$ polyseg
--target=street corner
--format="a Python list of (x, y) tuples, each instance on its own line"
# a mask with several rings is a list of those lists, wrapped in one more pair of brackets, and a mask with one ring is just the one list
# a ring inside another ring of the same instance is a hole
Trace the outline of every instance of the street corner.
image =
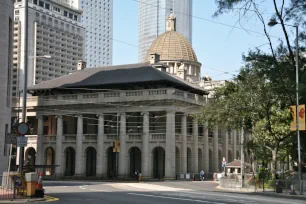
[(44, 198), (44, 202), (54, 202), (59, 200), (60, 199), (55, 197), (49, 196), (45, 196)]

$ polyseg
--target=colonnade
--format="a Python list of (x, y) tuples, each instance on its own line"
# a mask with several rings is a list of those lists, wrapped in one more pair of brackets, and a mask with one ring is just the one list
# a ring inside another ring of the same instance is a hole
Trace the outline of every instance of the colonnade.
[[(219, 158), (219, 149), (222, 148), (223, 156), (228, 161), (229, 132), (225, 131), (224, 137), (222, 137), (223, 142), (220, 145), (218, 126), (213, 129), (213, 147), (211, 147), (209, 140), (209, 133), (206, 127), (199, 143), (198, 120), (194, 118), (192, 122), (192, 140), (189, 141), (187, 137), (187, 114), (181, 114), (181, 127), (180, 140), (176, 142), (175, 119), (176, 115), (175, 111), (167, 111), (166, 116), (166, 135), (164, 143), (165, 153), (165, 178), (175, 178), (177, 173), (187, 173), (187, 155), (188, 143), (191, 143), (192, 160), (191, 163), (191, 172), (199, 172), (198, 154), (199, 148), (201, 149), (203, 161), (201, 165), (206, 173), (211, 169), (215, 172), (219, 171), (219, 163), (222, 158)], [(143, 176), (148, 178), (152, 177), (152, 149), (150, 145), (151, 140), (150, 131), (150, 125), (149, 112), (142, 112), (143, 119), (141, 141), (141, 172)], [(104, 114), (98, 114), (98, 124), (96, 157), (96, 176), (107, 175), (106, 161), (105, 136), (104, 130), (105, 126)], [(118, 114), (120, 122), (120, 128), (119, 132), (120, 146), (118, 169), (119, 177), (126, 177), (128, 166), (127, 157), (128, 153), (127, 140), (128, 140), (126, 128), (126, 112)], [(83, 115), (77, 115), (77, 131), (75, 145), (75, 175), (80, 176), (84, 175), (84, 171), (85, 165), (82, 159), (83, 147)], [(57, 115), (57, 127), (55, 144), (55, 165), (61, 165), (54, 170), (57, 176), (64, 176), (63, 158), (63, 116)], [(44, 156), (43, 116), (38, 116), (38, 128), (36, 164), (44, 164), (43, 158)], [(180, 150), (180, 172), (176, 172), (176, 150), (177, 146)], [(236, 133), (232, 134), (234, 159), (236, 156), (237, 147), (236, 140)], [(210, 168), (209, 155), (210, 148), (212, 151), (212, 168)]]

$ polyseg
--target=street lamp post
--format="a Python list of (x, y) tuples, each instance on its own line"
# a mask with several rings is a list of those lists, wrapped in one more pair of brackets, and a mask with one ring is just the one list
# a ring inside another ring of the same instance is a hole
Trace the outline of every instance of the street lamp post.
[[(298, 163), (299, 179), (300, 193), (302, 196), (303, 192), (302, 174), (301, 167), (301, 159), (300, 144), (300, 140), (299, 121), (299, 115), (298, 111), (299, 101), (299, 46), (298, 35), (299, 29), (298, 31), (299, 26), (298, 24), (294, 25), (291, 25), (285, 24), (286, 26), (295, 27), (296, 31), (296, 130), (298, 142)], [(274, 25), (280, 24), (274, 19), (267, 24), (271, 27), (276, 26)]]

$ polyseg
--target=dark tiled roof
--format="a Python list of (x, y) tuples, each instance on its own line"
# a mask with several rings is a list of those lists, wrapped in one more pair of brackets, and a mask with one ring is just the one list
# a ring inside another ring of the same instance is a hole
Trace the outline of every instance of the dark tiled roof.
[(160, 88), (171, 87), (203, 95), (207, 94), (204, 90), (197, 86), (187, 82), (179, 78), (158, 70), (147, 63), (140, 64), (131, 64), (125, 65), (113, 66), (94, 68), (87, 68), (83, 70), (74, 72), (70, 74), (37, 84), (28, 88), (29, 93), (39, 92), (40, 91), (60, 89), (75, 88), (88, 88), (127, 89), (136, 89), (143, 86), (148, 85), (154, 88)]

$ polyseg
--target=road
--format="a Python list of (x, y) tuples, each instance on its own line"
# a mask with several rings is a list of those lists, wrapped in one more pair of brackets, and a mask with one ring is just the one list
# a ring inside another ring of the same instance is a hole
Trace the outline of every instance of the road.
[(96, 203), (111, 204), (163, 204), (184, 204), (197, 203), (220, 204), (238, 203), (249, 204), (265, 204), (263, 203), (278, 204), (292, 203), (299, 204), (305, 204), (306, 200), (294, 200), (286, 198), (276, 197), (268, 197), (261, 195), (257, 195), (217, 191), (216, 188), (217, 184), (214, 182), (185, 182), (171, 181), (159, 182), (137, 183), (96, 182), (62, 182), (45, 182), (46, 195), (57, 198), (53, 200), (55, 204), (59, 203), (88, 204)]

